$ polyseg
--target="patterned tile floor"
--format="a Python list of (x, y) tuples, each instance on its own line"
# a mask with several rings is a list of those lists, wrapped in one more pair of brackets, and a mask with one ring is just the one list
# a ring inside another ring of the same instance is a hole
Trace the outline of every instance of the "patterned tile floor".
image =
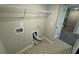
[[(59, 40), (55, 42), (52, 44), (47, 41), (48, 40), (43, 39), (39, 44), (35, 45), (21, 53), (24, 54), (67, 54), (65, 53), (70, 54), (71, 52), (72, 47), (68, 45), (65, 49), (65, 45), (67, 45), (65, 42), (65, 44), (60, 41), (62, 40)], [(62, 46), (60, 44), (64, 44)], [(60, 43), (59, 45), (58, 42), (60, 42)], [(57, 44), (58, 44), (58, 45), (57, 46)]]

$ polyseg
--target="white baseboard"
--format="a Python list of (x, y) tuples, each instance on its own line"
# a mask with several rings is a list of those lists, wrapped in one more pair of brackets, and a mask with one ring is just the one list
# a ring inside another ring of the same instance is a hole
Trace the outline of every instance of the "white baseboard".
[(52, 41), (45, 37), (42, 37), (50, 43), (53, 44), (53, 39)]

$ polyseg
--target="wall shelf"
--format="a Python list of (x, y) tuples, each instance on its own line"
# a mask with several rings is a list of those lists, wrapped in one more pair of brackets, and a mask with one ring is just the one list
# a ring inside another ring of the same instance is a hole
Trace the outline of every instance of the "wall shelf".
[(47, 17), (46, 16), (51, 14), (53, 12), (44, 10), (29, 8), (18, 8), (10, 7), (12, 8), (8, 7), (10, 8), (0, 8), (0, 17), (24, 17), (25, 18), (27, 17), (34, 18), (32, 17), (41, 18)]

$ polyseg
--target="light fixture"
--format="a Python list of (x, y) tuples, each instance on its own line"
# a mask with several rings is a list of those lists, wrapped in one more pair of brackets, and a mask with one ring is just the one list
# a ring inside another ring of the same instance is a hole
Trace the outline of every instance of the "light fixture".
[(75, 9), (79, 9), (79, 8), (75, 8)]

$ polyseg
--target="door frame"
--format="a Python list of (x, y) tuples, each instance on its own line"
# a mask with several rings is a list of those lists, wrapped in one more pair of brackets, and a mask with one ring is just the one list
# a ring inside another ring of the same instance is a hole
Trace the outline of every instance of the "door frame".
[[(54, 38), (53, 37), (54, 40), (59, 39), (60, 33), (62, 29), (64, 20), (67, 10), (68, 6), (66, 5), (59, 5), (59, 8), (57, 18), (55, 25), (54, 32), (54, 36), (53, 34)], [(61, 17), (62, 16), (64, 17)]]

